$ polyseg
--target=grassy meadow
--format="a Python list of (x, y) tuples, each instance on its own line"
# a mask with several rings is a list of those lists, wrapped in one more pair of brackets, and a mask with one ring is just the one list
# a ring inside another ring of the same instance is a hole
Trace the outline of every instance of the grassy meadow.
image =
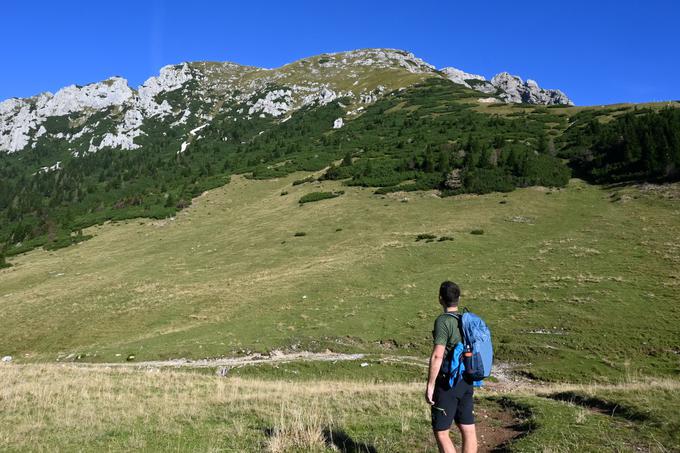
[[(436, 448), (429, 430), (429, 412), (422, 400), (422, 384), (396, 383), (384, 384), (323, 380), (301, 385), (294, 381), (267, 381), (234, 377), (223, 378), (185, 371), (136, 370), (49, 364), (45, 365), (0, 365), (0, 448), (4, 451), (122, 451), (321, 452), (343, 451), (356, 452), (435, 452)], [(607, 386), (581, 386), (545, 388), (543, 397), (521, 389), (510, 397), (482, 391), (475, 397), (481, 451), (504, 439), (504, 451), (670, 451), (680, 448), (677, 429), (680, 425), (677, 408), (680, 387), (675, 380), (648, 383)], [(622, 400), (622, 417), (551, 397), (565, 393), (567, 389), (574, 395), (604, 395), (611, 406)], [(665, 403), (665, 407), (642, 414), (650, 404)], [(510, 424), (502, 412), (511, 413)], [(640, 389), (645, 396), (633, 397)]]
[[(656, 375), (677, 376), (680, 309), (676, 303), (680, 278), (680, 259), (678, 209), (672, 185), (664, 192), (626, 188), (604, 189), (575, 180), (564, 190), (529, 188), (506, 194), (441, 198), (429, 192), (375, 196), (371, 190), (347, 187), (340, 197), (300, 205), (299, 199), (308, 192), (338, 190), (339, 182), (291, 184), (300, 174), (285, 179), (256, 181), (239, 178), (221, 188), (206, 193), (174, 219), (130, 221), (90, 228), (93, 239), (59, 251), (36, 250), (12, 259), (13, 268), (0, 270), (0, 305), (4, 317), (0, 352), (24, 361), (80, 360), (114, 362), (134, 354), (137, 360), (210, 357), (284, 349), (424, 355), (429, 351), (432, 321), (439, 311), (435, 293), (441, 280), (454, 279), (463, 289), (462, 304), (483, 315), (493, 328), (498, 358), (540, 379), (590, 382), (650, 372)], [(454, 240), (416, 240), (421, 233)]]
[[(429, 432), (428, 409), (422, 401), (423, 361), (430, 351), (432, 322), (439, 312), (436, 289), (444, 278), (458, 282), (463, 289), (462, 304), (483, 316), (493, 331), (497, 357), (529, 381), (511, 390), (488, 389), (477, 393), (478, 415), (489, 437), (495, 420), (507, 419), (503, 447), (515, 451), (678, 451), (680, 308), (677, 304), (680, 281), (680, 229), (677, 185), (596, 187), (575, 179), (565, 189), (529, 188), (512, 192), (439, 198), (433, 191), (375, 195), (372, 190), (329, 181), (292, 184), (310, 173), (297, 173), (285, 178), (257, 181), (235, 176), (227, 186), (206, 192), (173, 219), (125, 221), (89, 228), (92, 239), (57, 251), (36, 250), (11, 258), (12, 267), (0, 270), (0, 355), (12, 355), (14, 363), (0, 365), (0, 450), (19, 451), (338, 451), (435, 451)], [(214, 377), (213, 370), (171, 370), (105, 366), (114, 362), (233, 356), (274, 351), (365, 352), (364, 367), (358, 361), (251, 366), (231, 370), (227, 378)], [(300, 204), (304, 194), (342, 191), (338, 197)]]

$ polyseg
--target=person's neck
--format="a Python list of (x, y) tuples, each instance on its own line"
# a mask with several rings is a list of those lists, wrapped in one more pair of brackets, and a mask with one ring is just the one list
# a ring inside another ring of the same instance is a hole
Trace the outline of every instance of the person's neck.
[(450, 312), (456, 312), (458, 311), (458, 307), (445, 307), (445, 312), (449, 313)]

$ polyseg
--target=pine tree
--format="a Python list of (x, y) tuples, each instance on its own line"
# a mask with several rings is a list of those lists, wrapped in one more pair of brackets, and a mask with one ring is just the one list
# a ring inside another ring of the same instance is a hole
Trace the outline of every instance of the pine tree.
[(342, 161), (341, 166), (351, 166), (352, 164), (352, 157), (350, 152), (347, 152), (344, 157)]
[(10, 267), (9, 266), (9, 265), (6, 261), (6, 252), (7, 244), (3, 244), (1, 245), (0, 246), (0, 268)]
[(449, 154), (445, 149), (440, 150), (439, 163), (439, 171), (444, 172), (442, 173), (447, 173), (450, 171), (451, 167), (450, 159)]

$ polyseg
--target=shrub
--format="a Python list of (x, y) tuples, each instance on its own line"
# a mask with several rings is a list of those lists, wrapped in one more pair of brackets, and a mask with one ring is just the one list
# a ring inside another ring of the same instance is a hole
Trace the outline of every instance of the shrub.
[(416, 237), (416, 241), (427, 240), (433, 240), (437, 238), (437, 236), (435, 235), (424, 233), (426, 234), (418, 234)]
[(343, 191), (339, 191), (337, 192), (312, 192), (307, 194), (300, 198), (299, 203), (301, 204), (318, 201), (322, 200), (327, 199), (335, 198), (345, 193)]
[(444, 236), (443, 236), (438, 239), (438, 242), (451, 241), (455, 240), (452, 238), (454, 237)]
[(85, 241), (92, 238), (92, 235), (83, 235), (81, 234), (76, 236), (60, 236), (52, 241), (46, 243), (43, 247), (46, 250), (52, 251), (67, 247), (74, 244)]
[(473, 229), (470, 233), (474, 235), (482, 235), (484, 234), (484, 230), (482, 229)]
[(483, 168), (475, 168), (467, 171), (464, 176), (464, 186), (466, 191), (469, 192), (482, 194), (496, 191), (501, 192), (507, 192), (514, 189), (512, 177), (500, 168), (487, 169)]
[(294, 235), (294, 237), (301, 237), (306, 236), (306, 232), (296, 232)]
[(314, 178), (312, 176), (308, 176), (308, 177), (301, 179), (293, 181), (292, 185), (294, 186), (299, 185), (310, 182), (314, 182)]

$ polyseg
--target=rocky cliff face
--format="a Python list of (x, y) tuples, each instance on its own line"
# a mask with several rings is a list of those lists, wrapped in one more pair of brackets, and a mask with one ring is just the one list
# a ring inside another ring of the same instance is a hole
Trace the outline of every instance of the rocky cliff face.
[[(216, 114), (229, 109), (242, 119), (268, 116), (284, 122), (295, 110), (314, 104), (324, 105), (338, 98), (346, 99), (346, 118), (360, 115), (365, 105), (374, 102), (386, 93), (434, 77), (442, 77), (507, 102), (522, 102), (538, 104), (572, 104), (560, 90), (544, 90), (531, 80), (524, 82), (518, 77), (503, 73), (488, 81), (483, 77), (453, 68), (439, 70), (410, 53), (391, 49), (365, 49), (356, 51), (326, 54), (304, 59), (272, 70), (227, 63), (197, 62), (166, 66), (136, 90), (129, 87), (125, 79), (117, 77), (81, 87), (73, 85), (59, 90), (56, 94), (44, 93), (27, 99), (10, 99), (0, 103), (0, 152), (16, 152), (28, 147), (35, 147), (40, 140), (66, 140), (75, 155), (107, 148), (136, 149), (150, 121), (159, 122), (170, 128), (177, 128), (189, 137), (202, 126), (209, 123)], [(67, 125), (60, 128), (54, 124)]]
[(520, 77), (509, 74), (506, 71), (494, 76), (490, 83), (501, 91), (500, 97), (508, 102), (517, 103), (540, 104), (552, 105), (557, 104), (573, 105), (573, 103), (564, 93), (559, 90), (549, 90), (540, 88), (536, 81), (529, 79), (524, 83)]
[(553, 105), (575, 105), (562, 91), (553, 89), (544, 89), (539, 86), (536, 81), (529, 79), (525, 82), (518, 76), (512, 75), (506, 72), (499, 73), (488, 82), (482, 75), (471, 74), (452, 67), (441, 69), (442, 73), (450, 80), (454, 82), (487, 94), (495, 94), (502, 100), (509, 103), (519, 103)]

